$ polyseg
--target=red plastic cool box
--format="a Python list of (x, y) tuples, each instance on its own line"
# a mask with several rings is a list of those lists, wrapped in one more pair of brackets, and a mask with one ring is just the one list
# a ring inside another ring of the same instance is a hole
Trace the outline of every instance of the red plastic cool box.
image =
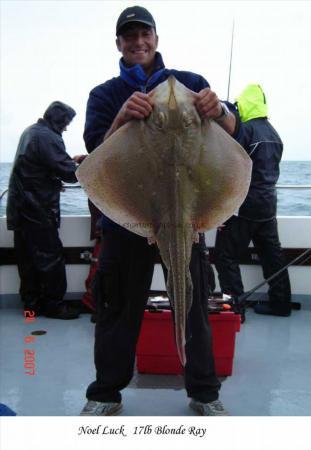
[[(162, 374), (182, 374), (182, 368), (178, 357), (174, 338), (173, 325), (171, 315), (171, 311), (167, 310), (151, 312), (145, 311), (144, 318), (136, 352), (137, 358), (137, 368), (139, 373)], [(220, 312), (222, 313), (209, 315), (209, 321), (211, 326), (213, 339), (213, 348), (217, 376), (227, 376), (232, 374), (235, 343), (235, 333), (239, 331), (241, 320), (240, 315), (229, 312)]]

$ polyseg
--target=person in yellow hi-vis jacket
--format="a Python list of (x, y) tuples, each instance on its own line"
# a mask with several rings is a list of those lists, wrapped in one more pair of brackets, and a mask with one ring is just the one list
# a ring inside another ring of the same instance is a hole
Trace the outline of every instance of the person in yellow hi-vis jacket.
[[(280, 243), (278, 233), (276, 214), (277, 208), (277, 200), (276, 185), (280, 171), (279, 167), (283, 150), (283, 144), (280, 137), (269, 121), (266, 99), (261, 86), (254, 84), (249, 84), (243, 91), (236, 101), (240, 122), (239, 129), (236, 139), (245, 149), (253, 161), (252, 177), (248, 195), (238, 211), (217, 231), (215, 249), (215, 263), (219, 278), (220, 286), (223, 293), (238, 297), (244, 291), (239, 264), (239, 256), (246, 251), (251, 240), (257, 252), (262, 266), (264, 275), (266, 279), (286, 265)], [(282, 316), (289, 316), (291, 312), (291, 291), (288, 270), (284, 271), (269, 284), (269, 302), (260, 303), (255, 306), (255, 313)]]

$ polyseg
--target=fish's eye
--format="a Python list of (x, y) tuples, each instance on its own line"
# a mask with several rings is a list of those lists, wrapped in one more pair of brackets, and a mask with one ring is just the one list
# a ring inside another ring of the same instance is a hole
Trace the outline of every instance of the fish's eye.
[(159, 112), (159, 113), (155, 115), (155, 124), (157, 127), (162, 129), (164, 125), (165, 121), (165, 116), (163, 112)]
[(190, 126), (193, 122), (192, 118), (185, 110), (182, 114), (182, 121), (185, 128), (186, 126), (186, 128)]

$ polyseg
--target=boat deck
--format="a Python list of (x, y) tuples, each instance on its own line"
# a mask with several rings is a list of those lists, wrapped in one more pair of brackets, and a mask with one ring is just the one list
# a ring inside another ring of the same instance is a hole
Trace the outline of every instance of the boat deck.
[[(38, 317), (32, 323), (25, 323), (21, 308), (2, 308), (0, 316), (0, 363), (1, 367), (0, 402), (6, 404), (20, 416), (77, 416), (84, 405), (86, 386), (94, 379), (95, 371), (93, 361), (94, 325), (90, 321), (90, 315), (84, 313), (78, 320), (66, 321)], [(310, 348), (311, 334), (311, 298), (306, 296), (301, 311), (293, 311), (292, 316), (288, 318), (263, 316), (257, 315), (249, 307), (246, 320), (236, 335), (236, 342), (233, 375), (222, 380), (221, 399), (231, 416), (304, 416), (311, 414), (311, 397), (310, 378), (311, 356)], [(131, 383), (123, 392), (123, 416), (192, 416), (196, 414), (189, 408), (184, 388), (182, 376), (144, 375), (136, 373)], [(24, 367), (24, 349), (35, 349), (35, 375), (26, 375)], [(45, 330), (46, 334), (35, 336), (35, 342), (26, 344), (24, 339), (36, 330)]]

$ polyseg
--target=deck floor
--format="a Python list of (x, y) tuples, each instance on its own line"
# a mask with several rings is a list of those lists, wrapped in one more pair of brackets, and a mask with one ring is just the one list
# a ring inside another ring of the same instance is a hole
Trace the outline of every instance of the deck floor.
[[(93, 348), (94, 325), (90, 321), (90, 316), (85, 314), (72, 321), (63, 321), (39, 317), (32, 323), (25, 323), (21, 310), (16, 308), (5, 308), (0, 310), (0, 402), (5, 404), (21, 416), (77, 416), (84, 405), (86, 386), (94, 379)], [(292, 316), (288, 318), (261, 316), (255, 314), (251, 308), (247, 312), (247, 319), (236, 336), (236, 342), (233, 375), (223, 379), (220, 397), (231, 416), (311, 416), (311, 396), (310, 379), (311, 357), (310, 345), (311, 339), (311, 310), (308, 308), (293, 312)], [(182, 376), (141, 375), (136, 373), (129, 387), (123, 391), (123, 416), (191, 416), (196, 414), (189, 409)], [(26, 348), (34, 349), (36, 372), (34, 376), (24, 375), (24, 352)], [(25, 344), (24, 340), (33, 330), (45, 330), (47, 334), (36, 336), (34, 343)]]

